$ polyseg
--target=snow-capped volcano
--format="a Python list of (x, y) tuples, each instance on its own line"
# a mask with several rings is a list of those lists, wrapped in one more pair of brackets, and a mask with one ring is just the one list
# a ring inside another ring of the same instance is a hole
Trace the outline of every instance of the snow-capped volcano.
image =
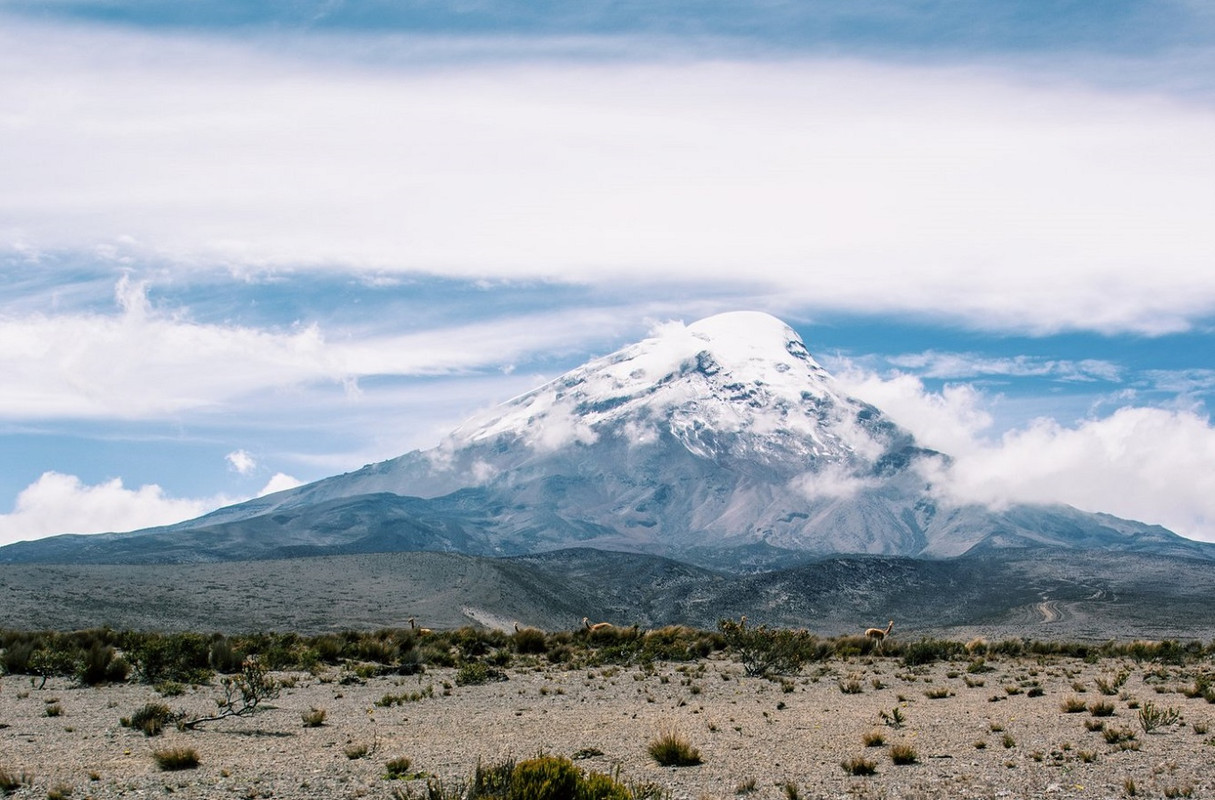
[(767, 313), (737, 312), (659, 328), (651, 337), (570, 371), (547, 384), (471, 418), (435, 447), (214, 512), (191, 522), (129, 534), (65, 537), (0, 548), (0, 560), (180, 561), (397, 550), (448, 550), (480, 555), (514, 555), (577, 546), (657, 554), (713, 567), (762, 569), (842, 552), (946, 558), (977, 549), (1040, 546), (1149, 551), (1211, 557), (1211, 549), (1155, 527), (1062, 507), (1020, 506), (998, 512), (975, 506), (940, 507), (919, 466), (944, 455), (919, 448), (911, 435), (885, 418), (879, 410), (842, 392), (792, 329)]
[(733, 312), (708, 318), (688, 326), (668, 325), (651, 338), (591, 362), (508, 403), (474, 417), (454, 432), (444, 446), (455, 449), (507, 438), (540, 453), (576, 444), (592, 444), (602, 435), (623, 435), (639, 447), (671, 435), (693, 454), (706, 458), (748, 458), (797, 469), (853, 464), (878, 458), (895, 434), (893, 427), (879, 424), (877, 410), (839, 392), (830, 376), (814, 361), (799, 336), (780, 320), (760, 312)]

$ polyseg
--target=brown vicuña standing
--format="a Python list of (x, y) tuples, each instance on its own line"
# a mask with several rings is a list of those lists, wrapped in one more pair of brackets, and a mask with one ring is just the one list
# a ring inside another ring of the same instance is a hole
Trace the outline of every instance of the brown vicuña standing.
[(429, 635), (433, 633), (431, 629), (423, 627), (418, 627), (414, 617), (410, 617), (408, 621), (412, 629), (419, 635)]
[(610, 622), (603, 622), (591, 624), (588, 617), (584, 617), (582, 621), (585, 627), (592, 632), (598, 632), (608, 630), (614, 627)]
[(865, 632), (865, 636), (875, 641), (880, 645), (886, 637), (891, 634), (893, 627), (893, 620), (890, 620), (888, 626), (885, 630), (878, 628), (868, 628)]

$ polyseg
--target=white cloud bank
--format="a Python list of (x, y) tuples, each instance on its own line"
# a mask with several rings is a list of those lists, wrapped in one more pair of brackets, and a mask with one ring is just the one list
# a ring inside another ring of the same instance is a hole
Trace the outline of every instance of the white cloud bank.
[(915, 435), (921, 444), (947, 453), (955, 459), (951, 467), (935, 477), (944, 499), (956, 502), (976, 502), (998, 507), (1014, 503), (1059, 503), (1161, 525), (1188, 537), (1215, 542), (1215, 429), (1209, 418), (1193, 411), (1126, 406), (1105, 417), (1084, 419), (1070, 426), (1051, 419), (1039, 419), (1024, 427), (1009, 431), (994, 441), (983, 436), (993, 421), (984, 407), (987, 398), (968, 385), (947, 386), (941, 393), (928, 392), (919, 380), (906, 374), (884, 378), (867, 371), (841, 372), (840, 379), (849, 391), (881, 408)]
[(1215, 247), (1215, 113), (1199, 104), (1025, 80), (993, 70), (879, 65), (843, 60), (628, 63), (438, 61), (439, 67), (343, 63), (341, 49), (409, 48), (408, 41), (336, 39), (323, 64), (283, 50), (283, 42), (218, 43), (204, 38), (42, 27), (6, 19), (0, 34), (0, 150), (7, 155), (0, 197), (0, 248), (88, 252), (123, 238), (146, 257), (174, 264), (223, 263), (238, 271), (280, 265), (409, 270), (452, 276), (601, 281), (748, 281), (792, 302), (825, 308), (943, 315), (989, 329), (1159, 332), (1183, 329), (1215, 309), (1209, 258)]
[[(481, 368), (496, 368), (528, 354), (578, 347), (625, 326), (615, 312), (582, 309), (558, 310), (494, 321), (458, 324), (415, 332), (327, 336), (318, 325), (272, 329), (194, 322), (183, 309), (156, 310), (148, 303), (145, 286), (124, 277), (116, 287), (120, 313), (0, 316), (0, 373), (5, 376), (4, 392), (0, 392), (0, 418), (39, 419), (70, 418), (154, 418), (182, 412), (220, 409), (259, 392), (291, 392), (303, 386), (320, 383), (344, 386), (351, 397), (358, 398), (357, 380), (371, 376), (419, 376), (448, 375)], [(239, 472), (242, 458), (229, 462)]]
[(175, 499), (167, 496), (159, 485), (151, 484), (134, 489), (127, 489), (120, 478), (93, 485), (84, 484), (78, 477), (48, 471), (18, 495), (13, 513), (0, 515), (0, 545), (62, 533), (91, 533), (129, 530), (173, 523), (197, 516), (223, 504), (222, 500)]
[[(81, 533), (122, 532), (184, 521), (248, 498), (213, 497), (209, 498), (175, 498), (168, 496), (159, 485), (149, 484), (129, 490), (120, 477), (89, 486), (78, 477), (48, 470), (19, 494), (12, 513), (0, 515), (0, 546), (65, 533)], [(261, 496), (300, 485), (300, 481), (284, 473), (276, 473), (256, 496)]]

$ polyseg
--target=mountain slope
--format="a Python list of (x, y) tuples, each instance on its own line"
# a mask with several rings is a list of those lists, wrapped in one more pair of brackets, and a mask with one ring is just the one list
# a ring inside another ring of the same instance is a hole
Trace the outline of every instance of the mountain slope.
[(996, 512), (978, 506), (946, 507), (939, 502), (921, 467), (948, 457), (926, 449), (874, 407), (844, 393), (789, 326), (764, 313), (737, 312), (660, 330), (655, 336), (577, 368), (549, 383), (473, 418), (436, 447), (218, 511), (187, 523), (135, 533), (52, 539), (0, 548), (0, 561), (183, 562), (402, 550), (435, 550), (494, 556), (527, 554), (576, 546), (659, 555), (713, 568), (744, 571), (785, 567), (840, 553), (945, 558), (973, 551), (1047, 547), (1162, 553), (1210, 558), (1215, 549), (1155, 527), (1061, 507), (1019, 506)]
[(949, 560), (853, 556), (832, 558), (791, 569), (745, 576), (717, 573), (650, 556), (589, 550), (564, 550), (506, 559), (423, 552), (366, 554), (243, 562), (141, 565), (8, 565), (0, 573), (6, 627), (31, 630), (76, 630), (107, 625), (117, 629), (217, 631), (289, 631), (305, 633), (404, 626), (411, 615), (434, 629), (473, 624), (510, 630), (515, 622), (555, 630), (575, 628), (583, 617), (651, 628), (675, 622), (713, 629), (719, 619), (744, 614), (755, 623), (789, 626), (829, 635), (851, 633), (894, 618), (896, 638), (911, 642), (922, 636), (1104, 640), (1136, 638), (1215, 639), (1210, 597), (1215, 596), (1215, 572), (1208, 561), (1151, 555), (1079, 552), (1066, 559), (1039, 557), (1034, 551), (1010, 550)]

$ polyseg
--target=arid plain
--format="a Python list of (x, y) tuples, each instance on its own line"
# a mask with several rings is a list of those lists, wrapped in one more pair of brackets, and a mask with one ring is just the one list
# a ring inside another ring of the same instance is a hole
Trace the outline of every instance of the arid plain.
[[(162, 703), (191, 717), (213, 714), (221, 687), (214, 681), (165, 698), (155, 687), (135, 682), (89, 688), (64, 678), (4, 677), (0, 686), (0, 766), (10, 778), (12, 798), (85, 797), (395, 798), (425, 796), (427, 777), (440, 779), (450, 790), (481, 765), (545, 754), (570, 757), (581, 770), (614, 774), (622, 782), (677, 798), (1088, 798), (1215, 797), (1215, 706), (1211, 655), (1166, 661), (1122, 655), (1082, 658), (1067, 655), (986, 653), (974, 648), (963, 657), (910, 666), (906, 657), (872, 654), (828, 658), (806, 664), (796, 674), (770, 679), (748, 676), (734, 654), (722, 650), (694, 660), (582, 665), (554, 663), (543, 655), (513, 657), (498, 680), (468, 684), (456, 667), (431, 667), (417, 675), (363, 675), (354, 665), (275, 673), (281, 691), (254, 714), (148, 736), (119, 722), (148, 703)], [(701, 754), (699, 766), (662, 767), (651, 758), (646, 746), (662, 733), (674, 733)], [(196, 751), (199, 766), (181, 771), (159, 770), (153, 752), (175, 746)], [(872, 762), (873, 775), (853, 775), (842, 765), (857, 758)], [(1144, 712), (1161, 713), (1156, 729), (1145, 731)], [(323, 710), (323, 723), (310, 728), (303, 718)], [(893, 763), (899, 746), (912, 763)]]

